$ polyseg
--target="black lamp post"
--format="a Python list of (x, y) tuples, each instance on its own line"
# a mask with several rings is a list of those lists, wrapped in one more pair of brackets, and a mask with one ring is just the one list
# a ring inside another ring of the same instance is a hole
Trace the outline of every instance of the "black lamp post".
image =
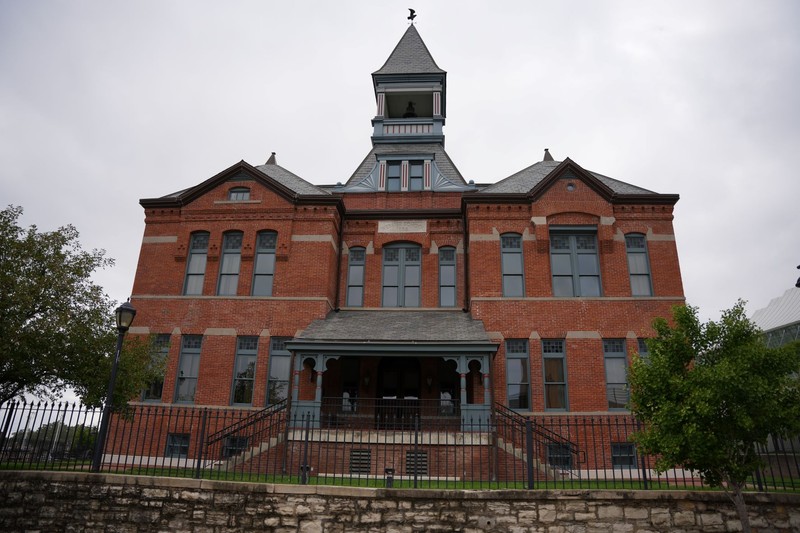
[(108, 426), (110, 409), (112, 401), (119, 359), (125, 334), (128, 330), (136, 314), (135, 308), (128, 302), (124, 302), (115, 311), (118, 334), (117, 345), (111, 371), (107, 394), (102, 413), (100, 427), (98, 433), (93, 456), (92, 467), (92, 472), (98, 472), (101, 464)]

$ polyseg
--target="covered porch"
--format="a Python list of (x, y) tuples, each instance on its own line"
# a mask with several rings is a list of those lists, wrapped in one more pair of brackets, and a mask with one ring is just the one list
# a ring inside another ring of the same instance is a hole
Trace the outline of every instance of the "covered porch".
[(317, 426), (375, 429), (446, 428), (461, 430), (464, 425), (487, 421), (491, 410), (491, 358), (498, 348), (488, 337), (482, 323), (459, 311), (428, 311), (367, 310), (331, 312), (325, 319), (316, 321), (286, 345), (293, 353), (293, 375), (290, 400), (292, 419), (310, 419)]

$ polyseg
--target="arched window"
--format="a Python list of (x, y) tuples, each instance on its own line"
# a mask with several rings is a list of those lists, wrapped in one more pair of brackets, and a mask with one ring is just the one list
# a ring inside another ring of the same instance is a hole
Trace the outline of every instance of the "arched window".
[(439, 249), (439, 305), (442, 307), (456, 307), (456, 249), (453, 247), (443, 247)]
[(416, 244), (396, 244), (386, 246), (383, 250), (383, 282), (382, 303), (383, 307), (420, 307), (421, 261), (421, 247)]
[(201, 295), (203, 292), (204, 276), (206, 268), (209, 239), (209, 232), (196, 232), (191, 235), (183, 294), (186, 295)]
[(363, 306), (364, 279), (365, 257), (365, 250), (362, 246), (349, 249), (348, 262), (347, 292), (346, 299), (346, 306), (359, 307)]
[(629, 271), (632, 295), (635, 296), (651, 296), (653, 295), (649, 262), (646, 239), (646, 236), (642, 234), (629, 234), (625, 236), (628, 266)]
[(233, 187), (228, 192), (228, 200), (233, 201), (246, 201), (250, 199), (250, 189), (246, 187)]
[(501, 235), (501, 254), (502, 282), (503, 296), (510, 297), (524, 297), (524, 272), (522, 246), (522, 237), (518, 234), (508, 233)]
[(272, 292), (275, 267), (275, 254), (277, 239), (277, 233), (270, 231), (258, 232), (257, 238), (255, 262), (252, 289), (252, 296), (271, 296)]
[(237, 294), (239, 274), (241, 261), (241, 252), (243, 233), (238, 231), (224, 233), (217, 294), (220, 295), (231, 295), (235, 296)]

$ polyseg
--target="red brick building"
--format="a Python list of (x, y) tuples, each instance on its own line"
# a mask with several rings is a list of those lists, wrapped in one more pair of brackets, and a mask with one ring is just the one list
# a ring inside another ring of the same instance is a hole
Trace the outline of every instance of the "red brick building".
[(372, 74), (376, 104), (371, 148), (350, 177), (335, 186), (314, 185), (278, 165), (274, 153), (263, 166), (239, 162), (191, 188), (165, 196), (140, 200), (147, 219), (131, 301), (138, 311), (132, 334), (154, 334), (168, 357), (164, 381), (145, 392), (141, 401), (183, 405), (240, 407), (253, 410), (289, 399), (294, 413), (374, 414), (382, 408), (409, 409), (424, 416), (427, 410), (482, 419), (498, 404), (523, 414), (623, 413), (627, 401), (626, 370), (630, 353), (641, 348), (640, 340), (652, 335), (651, 322), (685, 301), (672, 222), (677, 195), (656, 193), (588, 170), (568, 158), (557, 162), (546, 149), (542, 160), (494, 184), (476, 184), (461, 173), (444, 149), (447, 86), (446, 72), (439, 68), (412, 24), (382, 67)]

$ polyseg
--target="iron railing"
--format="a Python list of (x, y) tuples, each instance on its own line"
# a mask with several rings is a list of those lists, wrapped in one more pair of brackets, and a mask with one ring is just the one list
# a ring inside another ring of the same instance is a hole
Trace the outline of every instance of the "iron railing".
[[(263, 482), (435, 488), (587, 488), (651, 489), (700, 487), (702, 481), (689, 470), (675, 469), (659, 474), (653, 470), (653, 459), (638, 453), (630, 437), (640, 427), (629, 414), (577, 416), (567, 414), (523, 416), (502, 406), (494, 406), (490, 416), (471, 419), (421, 404), (390, 422), (376, 414), (389, 404), (365, 402), (351, 410), (338, 399), (339, 405), (322, 402), (314, 414), (292, 415), (283, 403), (264, 409), (217, 408), (152, 404), (131, 404), (124, 412), (112, 412), (100, 472)], [(101, 411), (69, 403), (11, 402), (0, 406), (0, 469), (17, 469), (89, 471)], [(753, 475), (747, 489), (761, 491), (800, 491), (800, 446), (797, 440), (773, 440), (758, 449), (765, 465)]]

